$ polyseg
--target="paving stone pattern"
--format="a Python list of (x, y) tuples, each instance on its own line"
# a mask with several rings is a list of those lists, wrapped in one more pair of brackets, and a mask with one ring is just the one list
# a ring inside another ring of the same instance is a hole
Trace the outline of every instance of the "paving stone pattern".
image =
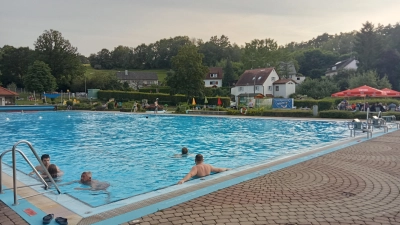
[(0, 199), (0, 225), (15, 225), (13, 224), (20, 225), (28, 225), (28, 223), (23, 219), (3, 202)]
[(172, 207), (157, 212), (140, 218), (132, 218), (131, 222), (124, 223), (124, 225), (138, 224), (143, 225), (150, 225), (154, 224), (163, 225), (171, 224), (196, 225), (216, 224), (223, 225), (240, 225), (273, 224), (291, 225), (310, 224), (330, 225), (345, 224), (367, 224), (371, 225), (384, 224), (400, 224), (400, 131), (396, 131), (380, 137), (375, 138), (305, 162), (229, 187)]

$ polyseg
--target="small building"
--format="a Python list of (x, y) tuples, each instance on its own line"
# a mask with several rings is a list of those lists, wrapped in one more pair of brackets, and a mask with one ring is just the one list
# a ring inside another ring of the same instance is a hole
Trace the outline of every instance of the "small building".
[(204, 81), (205, 87), (222, 87), (223, 74), (223, 70), (222, 67), (210, 67), (209, 70), (210, 71), (206, 74), (205, 75)]
[(135, 71), (133, 72), (126, 70), (124, 72), (120, 71), (116, 73), (117, 79), (122, 83), (123, 83), (127, 82), (129, 86), (130, 87), (136, 90), (146, 86), (157, 85), (159, 84), (157, 74), (153, 72), (139, 72)]
[(327, 69), (326, 73), (325, 71), (325, 76), (330, 77), (339, 74), (337, 73), (343, 70), (357, 70), (358, 66), (357, 65), (358, 61), (356, 59), (352, 58), (345, 60), (337, 62), (336, 64)]
[(19, 94), (15, 92), (14, 92), (2, 87), (0, 87), (0, 106), (11, 105), (15, 105), (15, 98), (20, 95)]
[(281, 79), (276, 81), (273, 83), (274, 89), (273, 87), (274, 91), (273, 96), (275, 97), (279, 97), (288, 98), (290, 94), (296, 93), (295, 92), (296, 83), (294, 80), (290, 79)]

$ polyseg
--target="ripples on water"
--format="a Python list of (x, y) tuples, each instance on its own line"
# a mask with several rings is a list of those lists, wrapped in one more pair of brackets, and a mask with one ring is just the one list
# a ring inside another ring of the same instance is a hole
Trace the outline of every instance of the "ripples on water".
[[(194, 164), (194, 154), (203, 154), (206, 162), (218, 167), (234, 168), (266, 160), (272, 160), (278, 157), (294, 154), (336, 141), (348, 136), (347, 128), (343, 122), (323, 122), (292, 120), (252, 119), (157, 115), (81, 112), (39, 112), (35, 113), (0, 113), (0, 126), (2, 133), (0, 137), (0, 151), (11, 149), (13, 144), (20, 140), (29, 140), (39, 154), (50, 154), (52, 163), (57, 164), (65, 173), (61, 182), (66, 182), (79, 179), (81, 172), (89, 170), (93, 172), (93, 179), (110, 182), (111, 186), (108, 189), (111, 194), (111, 199), (107, 199), (107, 195), (85, 191), (73, 191), (77, 184), (62, 187), (62, 190), (93, 206), (104, 204), (109, 200), (114, 201), (175, 184), (187, 173)], [(17, 156), (17, 168), (26, 173), (32, 171), (21, 157)], [(192, 154), (183, 158), (173, 158), (174, 154), (179, 154), (183, 146), (187, 147)], [(24, 151), (33, 164), (37, 165), (27, 146), (22, 144), (17, 148)], [(11, 165), (11, 153), (2, 160)]]

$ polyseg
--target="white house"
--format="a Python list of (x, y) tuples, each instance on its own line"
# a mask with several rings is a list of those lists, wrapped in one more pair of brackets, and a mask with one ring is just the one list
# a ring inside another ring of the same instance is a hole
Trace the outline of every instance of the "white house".
[(295, 93), (296, 82), (294, 80), (290, 79), (281, 79), (279, 80), (274, 82), (273, 85), (273, 93), (274, 97), (281, 97), (288, 98), (290, 94)]
[(123, 83), (127, 82), (131, 88), (137, 90), (145, 86), (158, 85), (158, 77), (156, 73), (150, 72), (144, 72), (136, 71), (132, 72), (127, 70), (123, 71), (125, 72), (119, 71), (116, 73), (117, 79), (122, 83)]
[(249, 101), (261, 93), (264, 96), (268, 96), (273, 97), (273, 82), (274, 82), (280, 79), (274, 68), (263, 68), (261, 69), (257, 69), (247, 70), (241, 75), (239, 79), (235, 85), (235, 87), (231, 88), (231, 94), (235, 96), (235, 101), (242, 104)]
[(210, 71), (206, 74), (205, 75), (204, 81), (205, 87), (222, 87), (223, 71), (222, 67), (210, 67), (209, 70)]
[(330, 77), (338, 74), (339, 71), (344, 70), (357, 70), (358, 66), (357, 65), (358, 61), (353, 58), (352, 58), (345, 60), (337, 62), (337, 63), (326, 70), (325, 75), (328, 77)]

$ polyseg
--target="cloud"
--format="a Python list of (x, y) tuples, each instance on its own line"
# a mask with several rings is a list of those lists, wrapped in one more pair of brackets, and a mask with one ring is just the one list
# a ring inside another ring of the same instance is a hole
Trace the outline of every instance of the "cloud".
[(241, 45), (254, 39), (273, 38), (281, 45), (294, 41), (298, 42), (308, 40), (325, 32), (332, 34), (360, 29), (365, 21), (385, 24), (398, 22), (398, 14), (396, 9), (400, 8), (400, 0), (365, 0), (361, 2), (353, 0), (337, 0), (333, 2), (325, 0), (282, 0), (278, 1), (266, 0), (250, 0), (245, 2), (240, 0), (208, 0), (196, 1), (174, 0), (155, 0), (141, 1), (119, 0), (110, 1), (102, 0), (92, 0), (80, 1), (76, 0), (64, 1), (39, 0), (33, 1), (12, 1), (0, 0), (0, 5), (5, 6), (0, 8), (0, 45), (27, 46), (33, 47), (33, 43), (44, 30), (53, 29), (60, 31), (84, 55), (97, 52), (104, 48), (111, 50), (118, 45), (134, 47), (142, 43), (152, 43), (160, 39), (178, 36), (188, 36), (206, 40), (215, 35), (227, 35), (231, 41)]

